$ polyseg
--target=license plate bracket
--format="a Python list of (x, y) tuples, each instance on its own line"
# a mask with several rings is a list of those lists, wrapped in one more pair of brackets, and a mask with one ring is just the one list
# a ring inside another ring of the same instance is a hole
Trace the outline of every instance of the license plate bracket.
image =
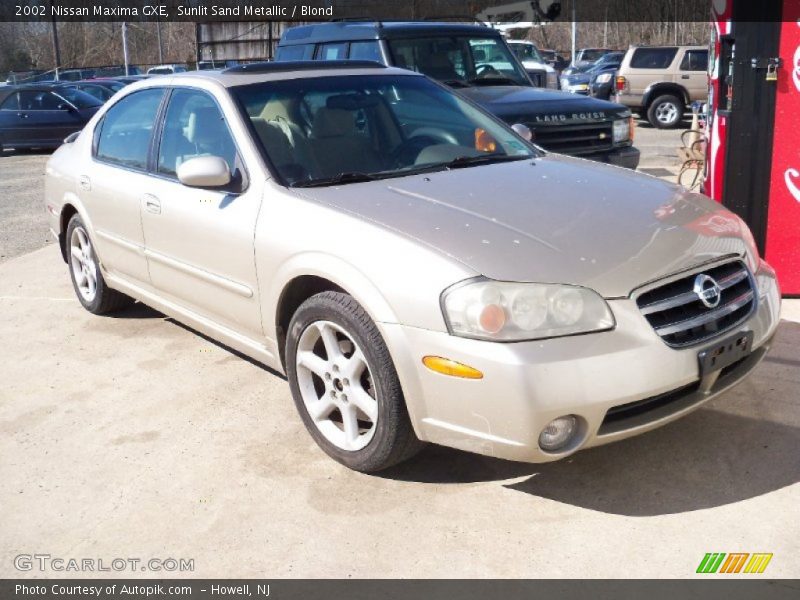
[(741, 332), (729, 337), (713, 346), (698, 353), (700, 376), (702, 378), (709, 374), (722, 369), (747, 356), (751, 352), (754, 335), (752, 331)]

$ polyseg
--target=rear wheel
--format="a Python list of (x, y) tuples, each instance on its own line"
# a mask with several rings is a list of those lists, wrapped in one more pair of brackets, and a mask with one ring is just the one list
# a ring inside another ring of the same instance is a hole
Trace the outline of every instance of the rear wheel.
[(656, 98), (650, 105), (647, 112), (648, 120), (654, 127), (661, 129), (674, 128), (679, 124), (683, 116), (684, 106), (680, 99), (673, 95), (664, 95)]
[(115, 311), (125, 307), (133, 303), (133, 299), (119, 292), (108, 287), (100, 271), (97, 257), (86, 228), (79, 215), (75, 214), (71, 219), (67, 228), (66, 242), (67, 258), (71, 278), (77, 297), (84, 308), (94, 314), (102, 314)]
[(323, 292), (312, 297), (302, 304), (292, 318), (287, 336), (286, 361), (288, 378), (297, 409), (307, 429), (317, 444), (330, 456), (347, 467), (364, 472), (375, 472), (394, 465), (415, 455), (424, 446), (414, 434), (398, 378), (388, 350), (376, 326), (361, 306), (350, 295), (334, 292)]

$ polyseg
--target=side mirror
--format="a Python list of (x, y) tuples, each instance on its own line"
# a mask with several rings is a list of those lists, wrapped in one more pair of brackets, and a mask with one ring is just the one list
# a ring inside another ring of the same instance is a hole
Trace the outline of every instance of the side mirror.
[(189, 159), (181, 164), (177, 169), (177, 175), (178, 179), (182, 184), (190, 187), (207, 188), (222, 187), (228, 185), (231, 181), (231, 174), (227, 163), (221, 158), (217, 156), (202, 156)]
[(512, 129), (521, 137), (527, 141), (532, 141), (533, 137), (531, 130), (527, 126), (523, 124), (518, 123), (511, 126)]

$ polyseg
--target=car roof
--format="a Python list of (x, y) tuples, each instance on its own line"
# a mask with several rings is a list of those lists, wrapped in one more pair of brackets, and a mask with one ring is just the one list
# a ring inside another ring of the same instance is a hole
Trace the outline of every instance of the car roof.
[(222, 70), (207, 70), (191, 71), (147, 79), (140, 83), (134, 84), (138, 89), (172, 83), (177, 84), (194, 80), (209, 81), (227, 87), (270, 81), (278, 81), (282, 80), (371, 74), (386, 75), (423, 76), (415, 72), (387, 66), (370, 61), (343, 60), (345, 61), (285, 61), (254, 63), (232, 67)]
[(390, 22), (368, 21), (341, 21), (298, 26), (287, 29), (282, 35), (278, 45), (283, 46), (341, 41), (356, 41), (418, 35), (429, 35), (433, 33), (456, 35), (477, 35), (487, 37), (501, 37), (500, 32), (483, 25), (446, 22)]

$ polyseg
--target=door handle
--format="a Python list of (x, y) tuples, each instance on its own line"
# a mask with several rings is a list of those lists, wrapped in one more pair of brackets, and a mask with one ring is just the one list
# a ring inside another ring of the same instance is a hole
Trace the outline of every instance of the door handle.
[(17, 115), (20, 118), (28, 118), (28, 117), (27, 113), (18, 112)]
[(156, 197), (150, 194), (144, 194), (142, 198), (144, 205), (145, 210), (153, 214), (161, 214), (161, 205), (160, 200)]
[(91, 182), (89, 177), (85, 175), (81, 175), (78, 179), (78, 184), (81, 190), (87, 191), (91, 191)]
[(684, 74), (685, 75), (681, 75), (681, 79), (690, 79), (690, 75)]

